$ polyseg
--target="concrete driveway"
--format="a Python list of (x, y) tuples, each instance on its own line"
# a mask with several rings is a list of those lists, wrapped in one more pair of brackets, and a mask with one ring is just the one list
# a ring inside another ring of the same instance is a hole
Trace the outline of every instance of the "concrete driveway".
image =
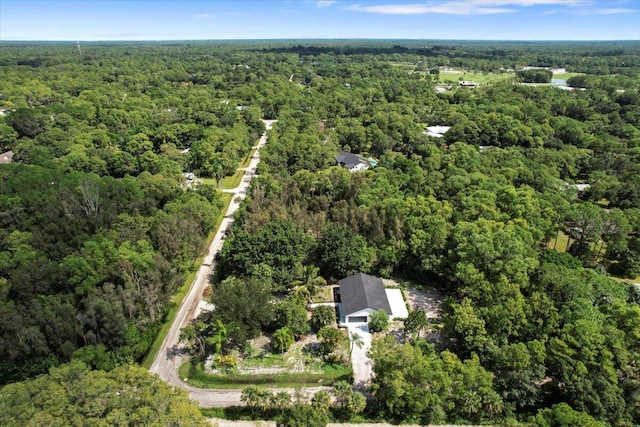
[(385, 289), (385, 290), (392, 312), (391, 319), (404, 319), (408, 317), (408, 311), (400, 289), (389, 289)]
[[(351, 323), (347, 324), (349, 334), (350, 346), (352, 349), (351, 361), (353, 369), (354, 383), (354, 388), (361, 389), (369, 385), (371, 381), (373, 373), (373, 362), (369, 357), (369, 351), (371, 347), (372, 337), (367, 323)], [(360, 337), (361, 345), (358, 345), (353, 339), (354, 334)]]

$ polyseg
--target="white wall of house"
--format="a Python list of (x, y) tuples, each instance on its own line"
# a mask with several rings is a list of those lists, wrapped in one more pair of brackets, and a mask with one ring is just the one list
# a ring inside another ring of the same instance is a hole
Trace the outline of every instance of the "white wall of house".
[(369, 165), (364, 163), (359, 163), (350, 169), (351, 172), (363, 171), (367, 169), (368, 169)]
[(350, 323), (350, 319), (352, 318), (361, 317), (366, 317), (366, 319), (367, 323), (370, 319), (370, 315), (376, 310), (370, 309), (372, 308), (368, 308), (354, 313), (345, 314), (345, 321), (346, 323)]

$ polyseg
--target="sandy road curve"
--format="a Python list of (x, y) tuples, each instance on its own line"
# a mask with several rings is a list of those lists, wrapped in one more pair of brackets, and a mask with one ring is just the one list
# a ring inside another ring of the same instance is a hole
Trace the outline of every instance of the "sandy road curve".
[[(194, 317), (198, 305), (202, 298), (203, 292), (209, 282), (209, 278), (213, 271), (213, 263), (215, 256), (221, 249), (225, 232), (234, 222), (233, 214), (238, 210), (241, 200), (245, 198), (251, 179), (255, 174), (257, 166), (260, 161), (259, 152), (267, 141), (266, 131), (261, 137), (256, 147), (255, 153), (245, 171), (242, 182), (234, 189), (224, 191), (234, 194), (233, 198), (222, 222), (194, 279), (187, 294), (183, 300), (169, 331), (149, 371), (171, 385), (181, 388), (189, 392), (190, 398), (200, 403), (201, 407), (219, 407), (241, 405), (240, 390), (229, 390), (201, 389), (190, 386), (179, 378), (177, 370), (186, 357), (183, 353), (184, 349), (178, 342), (180, 329), (188, 324)], [(263, 120), (268, 131), (276, 120)], [(310, 392), (315, 391), (308, 388)]]

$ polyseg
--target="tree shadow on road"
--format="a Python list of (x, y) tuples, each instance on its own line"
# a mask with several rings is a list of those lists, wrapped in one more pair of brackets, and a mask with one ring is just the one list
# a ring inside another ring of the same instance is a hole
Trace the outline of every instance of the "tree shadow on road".
[(184, 347), (178, 346), (177, 344), (170, 347), (166, 350), (166, 359), (168, 360), (172, 360), (176, 357), (180, 357), (184, 354), (188, 354), (188, 350)]

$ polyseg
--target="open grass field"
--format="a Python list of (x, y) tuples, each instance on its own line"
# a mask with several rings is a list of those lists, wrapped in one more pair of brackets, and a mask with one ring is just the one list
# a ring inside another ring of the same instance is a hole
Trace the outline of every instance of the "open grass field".
[[(557, 238), (553, 238), (549, 241), (548, 246), (549, 249), (554, 249), (558, 252), (565, 253), (567, 249), (567, 243), (570, 236), (559, 230)], [(618, 281), (625, 282), (636, 283), (640, 283), (640, 276), (633, 279), (610, 276), (612, 278)], [(600, 243), (596, 243), (592, 245), (592, 250), (598, 250), (604, 253), (606, 249), (606, 243), (601, 247)]]
[(563, 79), (565, 80), (570, 78), (574, 76), (582, 74), (583, 73), (573, 73), (567, 72), (569, 73), (555, 74), (553, 75), (553, 79)]
[[(469, 70), (456, 70), (452, 69), (447, 71), (441, 71), (437, 83), (442, 84), (456, 84), (461, 80), (474, 82), (481, 85), (490, 84), (511, 79), (516, 77), (515, 72), (492, 73), (480, 72), (476, 72)], [(415, 71), (416, 64), (399, 62), (391, 62), (392, 66), (404, 69), (411, 73), (418, 72), (428, 76), (427, 71)], [(566, 72), (568, 73), (553, 74), (553, 79), (562, 79), (566, 80), (581, 73)]]
[(488, 73), (466, 72), (459, 73), (457, 72), (441, 72), (439, 75), (439, 83), (450, 83), (457, 84), (459, 80), (472, 81), (479, 84), (485, 84), (494, 83), (510, 79), (515, 77), (515, 73)]

